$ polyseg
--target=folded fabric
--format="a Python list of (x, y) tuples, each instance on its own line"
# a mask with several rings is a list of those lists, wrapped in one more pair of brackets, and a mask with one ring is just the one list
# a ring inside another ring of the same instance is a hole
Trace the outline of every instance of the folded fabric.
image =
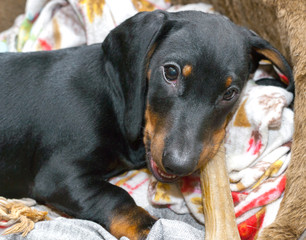
[[(247, 85), (238, 108), (228, 126), (225, 142), (226, 150), (226, 157), (239, 232), (242, 239), (256, 239), (263, 227), (274, 221), (282, 198), (286, 180), (285, 171), (290, 161), (290, 152), (293, 130), (293, 113), (289, 106), (293, 98), (292, 94), (281, 88), (272, 86), (258, 86), (252, 79)], [(191, 9), (209, 12), (213, 12), (211, 5), (201, 3), (182, 6), (170, 6), (170, 1), (164, 0), (27, 0), (25, 14), (17, 18), (13, 27), (0, 34), (0, 52), (9, 51), (18, 51), (22, 52), (44, 50), (54, 50), (62, 48), (102, 42), (111, 29), (115, 27), (127, 18), (140, 11), (159, 9), (174, 11)], [(161, 218), (168, 218), (180, 220), (180, 222), (161, 220), (155, 224), (149, 236), (153, 239), (164, 239), (173, 239), (174, 234), (180, 239), (202, 239), (204, 235), (204, 227), (199, 225), (197, 221), (204, 223), (201, 188), (198, 172), (183, 178), (177, 184), (166, 184), (157, 182), (147, 169), (131, 171), (109, 181), (127, 190), (135, 200), (138, 205), (148, 210), (151, 214)], [(88, 233), (88, 229), (95, 231), (90, 239), (112, 239), (104, 229), (96, 228), (96, 224), (85, 221), (60, 218), (54, 216), (52, 221), (36, 223), (37, 228), (28, 235), (27, 239), (38, 239), (49, 235), (56, 239), (57, 233), (52, 234), (59, 229), (58, 234), (66, 237), (58, 239), (77, 239), (85, 239), (81, 231)], [(266, 78), (281, 80), (286, 83), (286, 77), (279, 73), (270, 65), (265, 64), (258, 69), (254, 76), (254, 81)], [(1, 237), (0, 239), (20, 239), (11, 236)], [(190, 214), (197, 220), (189, 218)]]
[[(261, 229), (274, 221), (284, 192), (286, 180), (285, 171), (290, 161), (290, 152), (293, 129), (293, 112), (288, 106), (292, 100), (292, 94), (281, 88), (270, 86), (258, 86), (250, 79), (240, 105), (227, 128), (227, 136), (225, 140), (226, 152), (226, 160), (228, 167), (235, 210), (236, 219), (241, 239), (256, 239)], [(204, 217), (202, 203), (202, 197), (199, 173), (184, 177), (178, 183), (168, 184), (159, 182), (145, 170), (129, 171), (124, 175), (113, 178), (110, 182), (127, 190), (139, 205), (145, 208), (151, 204), (155, 206), (168, 208), (179, 214), (191, 213), (198, 221), (204, 223)], [(144, 189), (148, 189), (148, 200), (143, 197)], [(264, 103), (266, 107), (259, 105)]]
[(0, 51), (18, 51), (22, 52), (44, 50), (54, 50), (62, 48), (78, 46), (84, 44), (90, 44), (102, 42), (109, 32), (111, 30), (126, 19), (134, 15), (139, 11), (151, 11), (157, 9), (164, 9), (169, 8), (170, 4), (168, 0), (157, 0), (153, 1), (139, 0), (53, 0), (49, 1), (43, 0), (28, 0), (26, 4), (26, 9), (25, 14), (17, 18), (14, 26), (7, 31), (0, 34)]
[[(280, 202), (283, 196), (286, 180), (285, 171), (290, 161), (291, 154), (290, 153), (293, 130), (293, 111), (288, 107), (293, 100), (293, 95), (284, 89), (279, 87), (269, 86), (258, 86), (254, 81), (250, 80), (247, 85), (238, 108), (227, 127), (225, 143), (226, 151), (226, 161), (230, 179), (230, 185), (234, 202), (236, 218), (241, 239), (256, 239), (261, 229), (273, 222), (278, 211)], [(163, 205), (168, 207), (179, 214), (189, 210), (200, 222), (204, 223), (204, 219), (202, 205), (202, 199), (199, 174), (195, 174), (183, 178), (179, 184), (167, 184), (159, 183), (155, 180), (151, 181), (150, 185), (154, 186), (149, 195), (152, 204)]]

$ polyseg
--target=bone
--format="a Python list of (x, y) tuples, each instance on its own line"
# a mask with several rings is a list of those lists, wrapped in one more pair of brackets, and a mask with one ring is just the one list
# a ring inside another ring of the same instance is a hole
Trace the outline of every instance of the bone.
[(240, 240), (240, 238), (236, 222), (234, 211), (234, 206), (230, 189), (228, 173), (226, 168), (225, 155), (225, 149), (223, 143), (214, 158), (209, 161), (201, 170), (201, 185), (203, 196), (203, 202), (205, 222), (205, 240), (227, 240), (225, 239), (234, 240)]

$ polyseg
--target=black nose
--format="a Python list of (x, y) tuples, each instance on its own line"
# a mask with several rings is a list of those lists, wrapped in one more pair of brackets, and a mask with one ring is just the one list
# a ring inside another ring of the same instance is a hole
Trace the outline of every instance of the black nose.
[(175, 149), (171, 151), (165, 151), (164, 153), (162, 162), (165, 169), (167, 173), (174, 174), (174, 175), (183, 176), (191, 174), (194, 171), (197, 164), (197, 159), (189, 154), (184, 152), (179, 152), (181, 151)]

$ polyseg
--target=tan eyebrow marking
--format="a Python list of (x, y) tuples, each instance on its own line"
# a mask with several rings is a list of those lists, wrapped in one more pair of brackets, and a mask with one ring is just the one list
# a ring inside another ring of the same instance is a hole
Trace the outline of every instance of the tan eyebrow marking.
[(182, 72), (184, 77), (187, 77), (191, 74), (192, 70), (192, 66), (187, 64), (188, 65), (185, 65)]
[(232, 77), (228, 77), (226, 80), (225, 85), (227, 87), (229, 87), (231, 85), (232, 81)]

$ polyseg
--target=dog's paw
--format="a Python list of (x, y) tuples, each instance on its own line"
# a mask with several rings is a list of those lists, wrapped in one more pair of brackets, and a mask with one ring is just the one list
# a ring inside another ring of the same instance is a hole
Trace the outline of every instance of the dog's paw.
[(119, 211), (114, 215), (110, 226), (110, 230), (111, 234), (118, 238), (123, 236), (127, 237), (131, 240), (145, 240), (151, 229), (157, 219), (153, 218), (148, 212), (141, 208), (136, 206), (132, 208)]

